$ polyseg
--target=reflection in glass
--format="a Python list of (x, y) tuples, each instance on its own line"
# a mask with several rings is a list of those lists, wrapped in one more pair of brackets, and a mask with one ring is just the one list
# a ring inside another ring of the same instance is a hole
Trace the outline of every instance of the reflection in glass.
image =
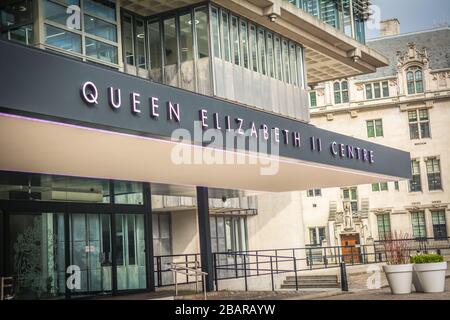
[(9, 253), (11, 257), (10, 262), (10, 269), (16, 279), (16, 298), (21, 299), (40, 299), (51, 298), (64, 295), (65, 291), (64, 226), (63, 214), (54, 214), (50, 213), (36, 214), (31, 214), (11, 213), (9, 217), (9, 232), (10, 238)]
[(181, 46), (180, 55), (181, 62), (189, 61), (193, 59), (193, 41), (192, 26), (192, 22), (191, 13), (189, 12), (184, 14), (180, 15), (179, 21), (180, 29), (180, 48)]
[(223, 39), (223, 57), (226, 61), (230, 62), (231, 60), (230, 38), (229, 29), (229, 24), (228, 15), (227, 13), (222, 11), (222, 21), (223, 27), (222, 25)]
[(215, 57), (220, 58), (220, 26), (218, 9), (214, 7), (211, 8), (212, 29), (213, 42), (214, 54)]
[(84, 17), (84, 22), (85, 30), (86, 32), (111, 41), (117, 41), (116, 36), (116, 28), (114, 24), (108, 23), (101, 20), (85, 14)]
[(114, 181), (114, 202), (117, 204), (139, 204), (139, 205), (143, 204), (143, 187), (142, 183), (138, 182)]
[(150, 53), (150, 76), (152, 80), (160, 82), (163, 80), (161, 78), (162, 74), (161, 69), (162, 65), (161, 46), (161, 37), (160, 39), (161, 34), (159, 21), (155, 21), (148, 24), (149, 41)]
[(146, 49), (145, 34), (144, 21), (142, 20), (136, 19), (136, 40), (135, 38), (136, 46), (136, 58), (137, 66), (140, 68), (145, 69), (147, 68), (146, 59)]
[(101, 18), (108, 19), (106, 20), (114, 21), (116, 20), (116, 16), (115, 5), (113, 2), (109, 1), (100, 1), (88, 0), (84, 0), (83, 5), (84, 3), (84, 11), (88, 13), (90, 13)]
[(77, 34), (60, 29), (49, 25), (45, 25), (45, 43), (71, 52), (81, 53), (81, 36)]
[(118, 60), (117, 53), (117, 47), (98, 41), (91, 39), (86, 37), (85, 42), (86, 52), (86, 56), (100, 60), (112, 63), (117, 64)]
[(240, 51), (239, 36), (238, 21), (237, 17), (232, 16), (231, 19), (231, 40), (233, 47), (233, 51), (234, 63), (237, 65), (241, 64), (240, 63)]
[(115, 229), (116, 245), (117, 273), (117, 282), (118, 290), (137, 289), (141, 289), (146, 288), (146, 275), (145, 252), (144, 219), (143, 215), (126, 214), (128, 215), (120, 214), (115, 216), (116, 222), (116, 231)]
[(10, 4), (3, 5), (3, 2), (0, 11), (0, 29), (11, 28), (21, 25), (33, 22), (32, 5), (33, 4), (32, 0), (24, 0), (20, 1), (10, 1), (9, 0)]
[(45, 0), (44, 5), (45, 19), (58, 23), (62, 25), (66, 26), (66, 23), (68, 16), (66, 12), (67, 8), (64, 6), (55, 3), (48, 0)]
[(125, 60), (126, 64), (133, 65), (134, 65), (134, 49), (132, 20), (131, 16), (127, 15), (125, 15), (124, 14), (122, 23), (123, 35), (123, 40), (125, 51)]
[(241, 47), (242, 48), (243, 66), (246, 68), (250, 67), (249, 66), (249, 48), (248, 39), (247, 24), (245, 21), (241, 21), (240, 24)]
[(177, 44), (176, 37), (175, 18), (171, 18), (164, 20), (164, 41), (165, 61), (165, 65), (172, 65), (177, 63)]
[(198, 56), (199, 59), (209, 56), (208, 42), (208, 17), (206, 7), (195, 8), (195, 19), (196, 37)]

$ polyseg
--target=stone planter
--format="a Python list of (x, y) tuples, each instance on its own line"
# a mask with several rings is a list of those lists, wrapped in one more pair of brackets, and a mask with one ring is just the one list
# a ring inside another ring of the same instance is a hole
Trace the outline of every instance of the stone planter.
[(412, 284), (413, 264), (403, 264), (399, 265), (386, 265), (382, 267), (386, 275), (392, 294), (410, 294), (411, 292)]
[(414, 271), (416, 275), (419, 285), (424, 292), (429, 293), (445, 292), (445, 279), (447, 267), (447, 262), (439, 262), (437, 263), (432, 263), (414, 264)]

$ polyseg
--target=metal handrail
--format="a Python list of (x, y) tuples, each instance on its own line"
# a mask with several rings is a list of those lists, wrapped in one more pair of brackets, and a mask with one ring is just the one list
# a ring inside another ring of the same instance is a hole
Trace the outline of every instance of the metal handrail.
[[(176, 274), (181, 274), (187, 276), (195, 276), (196, 292), (198, 294), (198, 277), (201, 276), (202, 278), (204, 296), (204, 300), (208, 299), (207, 298), (206, 291), (206, 283), (205, 278), (208, 273), (202, 271), (197, 260), (193, 262), (187, 262), (169, 263), (170, 267), (169, 270), (172, 271), (175, 282), (175, 296), (179, 295), (178, 294), (178, 280)], [(195, 263), (193, 268), (188, 267), (189, 263)]]

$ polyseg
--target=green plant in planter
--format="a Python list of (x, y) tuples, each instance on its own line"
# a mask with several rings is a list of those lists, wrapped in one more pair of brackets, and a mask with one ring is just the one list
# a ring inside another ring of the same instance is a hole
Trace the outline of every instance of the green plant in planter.
[(438, 254), (418, 254), (416, 255), (411, 257), (410, 259), (411, 263), (418, 264), (430, 263), (434, 263), (443, 262), (444, 260), (443, 256), (442, 256)]

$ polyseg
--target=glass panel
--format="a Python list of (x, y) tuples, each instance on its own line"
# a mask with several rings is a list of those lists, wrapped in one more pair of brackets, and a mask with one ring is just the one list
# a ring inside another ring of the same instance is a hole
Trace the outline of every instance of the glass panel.
[(52, 2), (48, 0), (44, 1), (44, 15), (45, 19), (61, 24), (65, 26), (66, 26), (66, 23), (69, 16), (66, 12), (67, 8), (66, 7)]
[(263, 29), (258, 29), (258, 39), (257, 37), (258, 45), (258, 50), (260, 65), (259, 63), (260, 68), (260, 72), (265, 75), (266, 73), (266, 55), (265, 38), (265, 34)]
[(133, 33), (132, 20), (131, 16), (127, 15), (124, 15), (122, 23), (122, 25), (124, 37), (123, 41), (125, 49), (125, 62), (130, 65), (134, 65), (134, 43), (133, 39), (134, 39)]
[(211, 7), (212, 31), (214, 54), (215, 57), (220, 58), (220, 31), (219, 14), (218, 9), (214, 7)]
[(143, 187), (142, 183), (138, 182), (114, 181), (114, 199), (116, 204), (132, 204), (143, 205)]
[(376, 120), (375, 120), (376, 136), (380, 137), (383, 136), (383, 131), (382, 120), (380, 119)]
[(283, 67), (284, 77), (284, 81), (288, 83), (290, 83), (289, 72), (289, 53), (288, 42), (285, 40), (283, 40), (282, 43), (282, 47), (283, 63), (284, 69)]
[(237, 17), (232, 16), (231, 19), (231, 39), (233, 47), (233, 60), (235, 64), (239, 65), (240, 63), (240, 45), (239, 36), (238, 21)]
[(115, 21), (116, 19), (115, 3), (105, 0), (107, 1), (105, 1), (84, 0), (83, 5), (84, 3), (84, 11), (88, 13), (94, 14), (94, 15), (111, 21)]
[(310, 106), (312, 107), (316, 107), (317, 105), (317, 97), (316, 92), (310, 92)]
[(380, 190), (383, 191), (387, 191), (388, 189), (388, 183), (386, 182), (382, 182), (384, 183), (380, 183)]
[(254, 25), (250, 25), (250, 29), (249, 33), (251, 50), (252, 68), (253, 71), (258, 72), (258, 58), (257, 51), (258, 53), (257, 43), (257, 39), (256, 28)]
[(136, 19), (135, 21), (136, 35), (135, 41), (136, 45), (136, 59), (137, 67), (144, 69), (148, 68), (147, 67), (146, 60), (146, 53), (145, 32), (145, 27), (144, 21)]
[(231, 61), (230, 37), (229, 30), (229, 24), (228, 15), (227, 13), (222, 11), (222, 23), (223, 43), (223, 58), (227, 61)]
[(65, 272), (64, 229), (64, 214), (45, 213), (41, 214), (26, 214), (12, 213), (9, 217), (9, 234), (10, 244), (9, 248), (10, 260), (10, 269), (15, 277), (16, 281), (16, 298), (21, 299), (47, 299), (64, 295), (65, 291)]
[(191, 13), (189, 12), (180, 16), (180, 46), (181, 48), (180, 53), (180, 57), (182, 63), (189, 60), (193, 60), (193, 43), (192, 24)]
[(173, 65), (177, 64), (178, 59), (177, 56), (177, 42), (175, 22), (175, 18), (169, 18), (164, 21), (164, 40), (165, 66)]
[(161, 42), (161, 38), (159, 21), (149, 23), (148, 27), (149, 35), (150, 62), (150, 76), (152, 80), (160, 82), (162, 81), (162, 71), (161, 73), (162, 62), (161, 49), (162, 51)]
[(376, 98), (380, 98), (381, 96), (381, 92), (380, 83), (374, 83), (374, 97)]
[(209, 56), (209, 50), (208, 43), (209, 45), (208, 34), (208, 17), (207, 12), (205, 7), (200, 8), (195, 8), (195, 21), (196, 37), (198, 57), (200, 59)]
[(372, 191), (375, 192), (379, 191), (380, 189), (379, 183), (375, 183), (373, 184), (372, 185)]
[(104, 22), (104, 21), (85, 14), (84, 17), (84, 24), (85, 32), (98, 36), (111, 41), (117, 41), (116, 34), (116, 26), (110, 23)]
[(91, 39), (86, 37), (85, 41), (86, 45), (85, 44), (86, 50), (86, 56), (111, 63), (117, 64), (118, 60), (117, 53), (117, 47), (98, 41)]
[(283, 76), (282, 59), (282, 53), (280, 40), (281, 39), (276, 36), (274, 37), (275, 41), (274, 45), (275, 51), (275, 64), (277, 76), (277, 79), (281, 81), (283, 80)]
[(249, 50), (248, 35), (247, 24), (246, 22), (241, 20), (240, 23), (240, 27), (241, 45), (242, 51), (243, 65), (245, 68), (249, 68)]
[(28, 45), (33, 43), (34, 39), (33, 26), (31, 25), (27, 25), (29, 26), (24, 26), (13, 29), (8, 29), (10, 30), (1, 33), (1, 38), (3, 38), (9, 40), (15, 41)]
[(117, 248), (116, 246), (117, 268), (117, 282), (118, 290), (141, 289), (146, 288), (145, 257), (143, 250), (145, 249), (144, 232), (144, 222), (143, 215), (126, 214), (128, 215), (119, 214), (115, 216), (116, 222), (116, 228), (115, 233)]
[(365, 85), (366, 99), (369, 100), (373, 98), (372, 93), (372, 84), (367, 84)]
[(368, 137), (371, 138), (371, 137), (375, 137), (374, 122), (374, 121), (370, 120), (372, 121), (367, 121), (367, 129)]
[(81, 37), (80, 35), (47, 25), (45, 25), (45, 43), (71, 52), (81, 53)]
[(290, 78), (293, 85), (297, 86), (298, 82), (298, 74), (296, 62), (297, 61), (296, 54), (295, 44), (291, 43), (290, 44)]
[(386, 82), (382, 82), (383, 97), (389, 97), (389, 86), (387, 80)]
[(409, 125), (410, 129), (410, 138), (413, 139), (418, 139), (420, 138), (419, 134), (419, 130), (418, 123), (412, 123)]
[(273, 39), (272, 34), (268, 33), (266, 33), (267, 51), (267, 60), (268, 74), (270, 77), (274, 77), (275, 76), (274, 67), (274, 58)]
[(10, 1), (10, 4), (2, 5), (0, 12), (0, 29), (13, 27), (17, 25), (25, 24), (28, 22), (32, 22), (33, 18), (32, 12), (33, 12), (32, 8), (32, 4), (33, 4), (32, 0), (28, 0), (24, 1)]

